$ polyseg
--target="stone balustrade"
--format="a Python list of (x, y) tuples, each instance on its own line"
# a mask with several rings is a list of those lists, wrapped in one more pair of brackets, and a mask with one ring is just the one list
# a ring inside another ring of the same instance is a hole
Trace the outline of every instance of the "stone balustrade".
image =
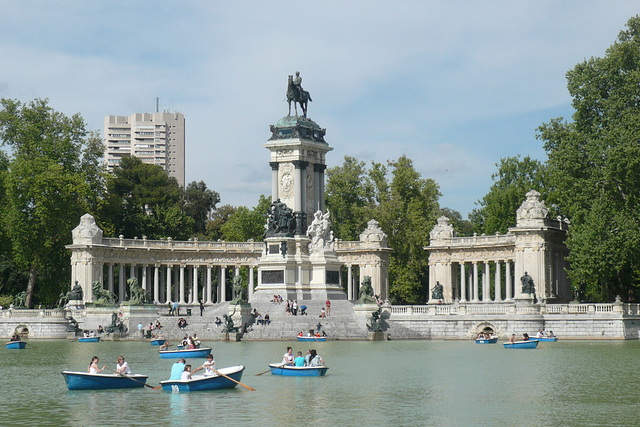
[(35, 318), (64, 317), (64, 311), (56, 309), (5, 309), (0, 311), (0, 317), (9, 318), (14, 317)]
[(640, 315), (640, 304), (600, 303), (543, 304), (524, 305), (512, 304), (458, 304), (445, 305), (398, 305), (390, 306), (389, 311), (392, 316), (447, 315), (492, 315), (525, 314), (600, 314), (615, 313), (629, 315)]

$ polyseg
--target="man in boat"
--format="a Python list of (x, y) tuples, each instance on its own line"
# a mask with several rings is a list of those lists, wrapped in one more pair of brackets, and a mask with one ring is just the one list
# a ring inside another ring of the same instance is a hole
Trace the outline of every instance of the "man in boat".
[(284, 354), (282, 362), (283, 365), (292, 365), (294, 364), (294, 360), (293, 351), (291, 347), (287, 347), (287, 352)]
[(514, 332), (510, 338), (509, 342), (512, 343), (516, 342), (516, 335)]
[(186, 360), (184, 358), (180, 358), (176, 363), (174, 363), (171, 369), (171, 373), (170, 380), (180, 380), (183, 372), (184, 372), (186, 364)]
[(169, 346), (169, 341), (165, 339), (165, 341), (160, 347), (161, 352), (163, 350), (168, 350)]

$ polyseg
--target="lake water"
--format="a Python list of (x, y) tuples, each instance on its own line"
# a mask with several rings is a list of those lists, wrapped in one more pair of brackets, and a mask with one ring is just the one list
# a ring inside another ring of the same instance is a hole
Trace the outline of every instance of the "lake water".
[[(2, 378), (0, 403), (0, 425), (118, 426), (127, 425), (199, 425), (308, 426), (349, 425), (379, 426), (448, 425), (462, 426), (483, 425), (569, 426), (574, 425), (640, 425), (640, 341), (562, 341), (542, 344), (537, 350), (505, 350), (501, 344), (479, 345), (472, 342), (445, 341), (331, 342), (313, 344), (330, 368), (324, 378), (298, 378), (256, 374), (267, 370), (269, 362), (279, 362), (288, 345), (305, 352), (309, 344), (293, 342), (203, 342), (203, 346), (212, 346), (217, 368), (239, 364), (247, 366), (241, 382), (258, 389), (254, 393), (239, 386), (233, 390), (178, 394), (148, 388), (104, 391), (68, 391), (60, 372), (64, 370), (85, 371), (92, 355), (100, 356), (100, 363), (114, 369), (117, 355), (124, 354), (134, 373), (149, 374), (148, 384), (155, 386), (168, 377), (173, 360), (158, 358), (157, 349), (146, 342), (115, 342), (83, 343), (50, 340), (30, 342), (38, 347), (19, 350), (0, 349), (0, 371)], [(204, 359), (192, 359), (187, 362), (198, 367)]]

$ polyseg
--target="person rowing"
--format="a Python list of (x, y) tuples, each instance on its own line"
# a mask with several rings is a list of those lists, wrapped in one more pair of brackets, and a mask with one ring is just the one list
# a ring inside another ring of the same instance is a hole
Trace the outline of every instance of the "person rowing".
[(97, 356), (93, 356), (91, 360), (90, 364), (88, 368), (88, 372), (91, 374), (97, 374), (102, 372), (106, 367), (106, 365), (101, 369), (98, 368), (98, 365), (99, 359)]
[(192, 371), (192, 374), (194, 374), (198, 371), (204, 369), (204, 376), (206, 377), (213, 376), (215, 373), (215, 362), (211, 353), (207, 357), (207, 361), (203, 363), (203, 365), (199, 367)]
[(132, 374), (128, 364), (125, 360), (124, 356), (121, 355), (117, 357), (116, 373), (122, 375), (128, 374)]
[(294, 365), (294, 361), (295, 357), (293, 356), (293, 352), (292, 347), (287, 347), (287, 352), (283, 355), (282, 365)]

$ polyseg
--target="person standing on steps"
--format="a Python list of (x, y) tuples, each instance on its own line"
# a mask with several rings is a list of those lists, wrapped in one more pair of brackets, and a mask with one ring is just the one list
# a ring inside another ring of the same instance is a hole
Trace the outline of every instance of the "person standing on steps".
[(329, 299), (327, 297), (326, 304), (326, 315), (328, 316), (330, 315), (331, 303)]

